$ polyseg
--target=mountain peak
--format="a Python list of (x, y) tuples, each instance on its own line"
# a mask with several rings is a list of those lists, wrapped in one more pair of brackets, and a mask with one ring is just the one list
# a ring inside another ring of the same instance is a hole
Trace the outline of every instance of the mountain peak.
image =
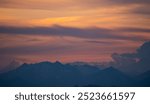
[(30, 64), (24, 63), (20, 66), (28, 66)]
[(58, 61), (57, 61), (55, 62), (54, 63), (54, 64), (61, 65), (62, 65), (62, 63)]
[(111, 66), (112, 67), (109, 67), (103, 70), (104, 72), (109, 73), (123, 73), (121, 72), (117, 69)]

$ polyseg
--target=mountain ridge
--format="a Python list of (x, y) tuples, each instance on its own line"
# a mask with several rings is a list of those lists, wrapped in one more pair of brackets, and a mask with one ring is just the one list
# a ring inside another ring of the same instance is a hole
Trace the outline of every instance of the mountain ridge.
[(83, 86), (104, 86), (102, 87), (108, 86), (106, 87), (116, 86), (120, 87), (125, 86), (135, 86), (140, 85), (139, 83), (117, 69), (110, 67), (102, 70), (97, 67), (89, 65), (82, 65), (76, 66), (78, 65), (64, 64), (60, 63), (62, 62), (57, 61), (53, 63), (51, 62), (46, 61), (42, 62), (33, 64), (29, 64), (25, 63), (20, 66), (14, 70), (1, 74), (0, 75), (0, 86), (10, 86), (8, 87), (16, 86), (14, 87), (19, 86), (23, 87), (25, 86), (30, 87), (34, 86), (35, 88), (36, 86), (43, 87), (64, 87)]

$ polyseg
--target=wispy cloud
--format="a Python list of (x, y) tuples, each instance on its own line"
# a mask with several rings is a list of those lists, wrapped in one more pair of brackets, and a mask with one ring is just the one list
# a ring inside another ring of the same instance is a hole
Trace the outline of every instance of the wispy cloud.
[(95, 27), (87, 28), (80, 28), (70, 27), (66, 27), (55, 25), (56, 26), (48, 27), (18, 27), (0, 26), (0, 33), (14, 35), (36, 35), (57, 36), (63, 37), (66, 36), (74, 37), (85, 38), (97, 38), (110, 39), (123, 40), (140, 41), (145, 41), (144, 38), (145, 40), (144, 36), (142, 39), (141, 37), (139, 38), (133, 36), (127, 35), (123, 35), (124, 33), (122, 32), (144, 32), (149, 33), (150, 31), (150, 29), (136, 28), (122, 28), (114, 30), (110, 29), (100, 28)]
[(0, 14), (1, 12), (0, 21), (0, 52), (0, 56), (21, 57), (29, 58), (29, 60), (39, 58), (38, 60), (45, 59), (46, 61), (49, 56), (54, 60), (59, 59), (64, 61), (69, 60), (86, 61), (92, 60), (96, 61), (100, 59), (105, 60), (110, 60), (110, 55), (116, 51), (120, 53), (127, 52), (133, 52), (136, 47), (140, 44), (145, 41), (150, 40), (149, 14), (150, 2), (149, 0), (41, 0), (0, 0)]

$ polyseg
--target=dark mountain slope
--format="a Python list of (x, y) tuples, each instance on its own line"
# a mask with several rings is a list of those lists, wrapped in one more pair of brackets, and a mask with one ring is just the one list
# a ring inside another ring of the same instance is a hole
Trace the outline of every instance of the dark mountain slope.
[(137, 86), (141, 86), (145, 87), (150, 86), (150, 71), (146, 71), (148, 72), (145, 72), (137, 77), (139, 81)]
[(50, 86), (58, 86), (56, 87), (63, 86), (67, 87), (70, 86), (87, 86), (91, 85), (98, 86), (132, 86), (132, 84), (131, 84), (133, 80), (116, 69), (115, 69), (112, 67), (102, 70), (101, 70), (96, 67), (88, 65), (79, 65), (79, 66), (67, 64), (63, 64), (59, 62), (52, 63), (50, 62), (40, 62), (42, 63), (30, 64), (24, 64), (19, 67), (15, 70), (9, 71), (11, 72), (4, 73), (0, 75), (0, 86), (24, 86), (22, 87), (29, 86), (45, 86), (43, 87)]

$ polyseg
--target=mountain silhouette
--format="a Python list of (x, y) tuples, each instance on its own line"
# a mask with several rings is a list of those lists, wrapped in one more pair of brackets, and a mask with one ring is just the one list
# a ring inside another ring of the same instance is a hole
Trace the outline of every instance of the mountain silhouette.
[(142, 74), (138, 76), (139, 81), (138, 86), (150, 86), (150, 71), (147, 71)]
[(20, 86), (21, 87), (46, 87), (60, 87), (79, 86), (116, 86), (120, 87), (121, 86), (135, 86), (134, 83), (138, 83), (123, 73), (116, 69), (112, 67), (107, 68), (102, 70), (97, 67), (89, 65), (77, 65), (67, 64), (63, 64), (57, 61), (57, 62), (52, 63), (50, 62), (43, 62), (32, 64), (23, 64), (19, 67), (14, 70), (1, 74), (0, 75), (0, 86), (16, 87)]

